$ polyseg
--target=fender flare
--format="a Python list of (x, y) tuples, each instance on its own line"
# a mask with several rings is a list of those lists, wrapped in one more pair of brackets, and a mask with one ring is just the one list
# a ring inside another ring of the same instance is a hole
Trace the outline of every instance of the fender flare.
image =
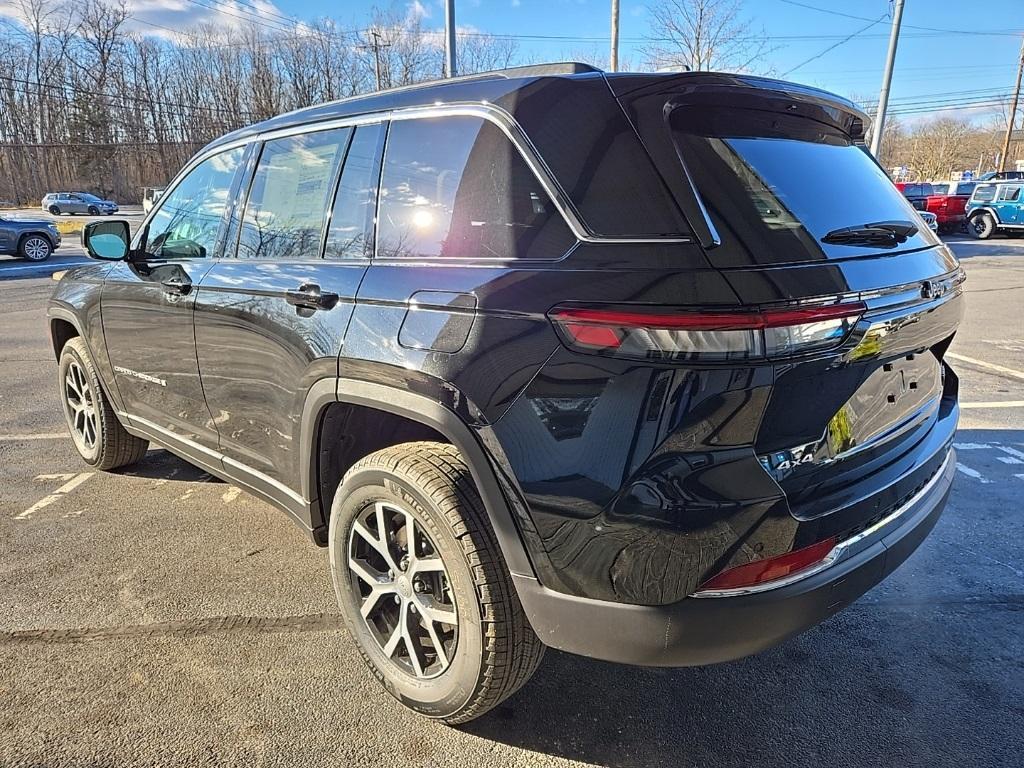
[(535, 578), (534, 570), (491, 461), (476, 435), (457, 414), (431, 398), (403, 389), (367, 381), (339, 378), (324, 378), (314, 383), (307, 394), (301, 419), (302, 450), (301, 463), (301, 493), (304, 498), (317, 501), (319, 493), (315, 457), (317, 453), (317, 438), (320, 420), (325, 409), (334, 402), (365, 406), (404, 417), (430, 427), (446, 437), (465, 457), (509, 570), (514, 575)]
[[(78, 317), (73, 311), (62, 306), (51, 306), (47, 310), (47, 329), (50, 335), (51, 345), (53, 344), (52, 328), (53, 324), (52, 320), (60, 320), (68, 322), (75, 330), (78, 337), (82, 338), (88, 349), (91, 357), (95, 360), (94, 352), (84, 331)], [(60, 354), (60, 350), (54, 349), (55, 357), (59, 360)]]
[(987, 213), (991, 215), (995, 221), (996, 225), (1000, 226), (1002, 223), (995, 209), (988, 206), (982, 206), (971, 211), (967, 216), (967, 220), (969, 221), (977, 215), (981, 213)]

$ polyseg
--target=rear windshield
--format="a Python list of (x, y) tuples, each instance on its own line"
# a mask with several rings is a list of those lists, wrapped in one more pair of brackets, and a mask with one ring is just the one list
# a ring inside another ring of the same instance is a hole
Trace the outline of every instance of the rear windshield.
[[(916, 212), (865, 149), (837, 129), (814, 120), (767, 111), (723, 108), (712, 109), (679, 107), (669, 117), (675, 142), (704, 204), (724, 243), (731, 238), (747, 247), (747, 262), (778, 263), (851, 257), (870, 252), (877, 253), (877, 248), (822, 243), (822, 239), (833, 230), (886, 221), (921, 222)], [(907, 240), (901, 248), (928, 247), (936, 242), (921, 232)]]
[(964, 195), (968, 196), (971, 195), (975, 187), (976, 186), (974, 182), (967, 182), (963, 183), (957, 183), (955, 195)]
[(950, 188), (951, 184), (933, 184), (932, 186), (933, 194), (938, 195), (948, 195)]

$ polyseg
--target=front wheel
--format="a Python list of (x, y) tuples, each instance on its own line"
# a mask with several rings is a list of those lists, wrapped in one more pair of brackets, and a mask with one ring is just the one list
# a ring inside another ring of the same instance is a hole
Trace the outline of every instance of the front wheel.
[(22, 240), (20, 244), (19, 251), (22, 258), (35, 262), (41, 262), (47, 260), (52, 253), (53, 248), (50, 242), (46, 237), (39, 235), (30, 235)]
[(59, 364), (59, 378), (61, 401), (70, 433), (76, 448), (86, 463), (100, 470), (107, 470), (134, 463), (141, 459), (148, 449), (148, 441), (129, 434), (120, 423), (102, 388), (84, 341), (79, 337), (74, 337), (66, 343), (61, 353)]
[(977, 239), (988, 239), (992, 237), (997, 228), (995, 220), (990, 213), (981, 213), (971, 218), (968, 224), (968, 230), (971, 235)]
[(450, 724), (465, 723), (485, 713), (519, 689), (530, 678), (540, 662), (544, 648), (527, 621), (483, 505), (464, 460), (454, 446), (421, 441), (395, 446), (367, 456), (349, 470), (334, 499), (329, 529), (330, 562), (334, 586), (344, 619), (366, 663), (388, 692), (412, 710)]
[(99, 209), (94, 206), (89, 206), (88, 210), (88, 214), (94, 216), (98, 216), (100, 212)]
[(61, 210), (58, 206), (54, 205), (51, 205), (48, 210), (53, 215), (59, 215), (61, 214)]

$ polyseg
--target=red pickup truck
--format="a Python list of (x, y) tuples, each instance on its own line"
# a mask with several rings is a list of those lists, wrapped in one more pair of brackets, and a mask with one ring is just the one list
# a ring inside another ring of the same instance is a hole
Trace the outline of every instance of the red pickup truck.
[(926, 197), (926, 210), (935, 214), (940, 231), (956, 230), (962, 227), (966, 219), (965, 210), (968, 201), (976, 185), (975, 181), (954, 181), (950, 182), (932, 182), (932, 194)]

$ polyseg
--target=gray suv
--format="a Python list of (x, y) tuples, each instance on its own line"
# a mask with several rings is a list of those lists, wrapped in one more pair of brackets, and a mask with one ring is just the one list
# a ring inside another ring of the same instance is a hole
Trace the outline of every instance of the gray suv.
[(55, 215), (79, 213), (93, 215), (109, 215), (116, 213), (119, 209), (116, 203), (88, 193), (76, 192), (48, 193), (42, 200), (41, 206), (43, 210)]
[(10, 218), (0, 215), (0, 255), (16, 255), (32, 261), (43, 261), (49, 258), (52, 252), (61, 245), (61, 236), (53, 222), (39, 219)]

